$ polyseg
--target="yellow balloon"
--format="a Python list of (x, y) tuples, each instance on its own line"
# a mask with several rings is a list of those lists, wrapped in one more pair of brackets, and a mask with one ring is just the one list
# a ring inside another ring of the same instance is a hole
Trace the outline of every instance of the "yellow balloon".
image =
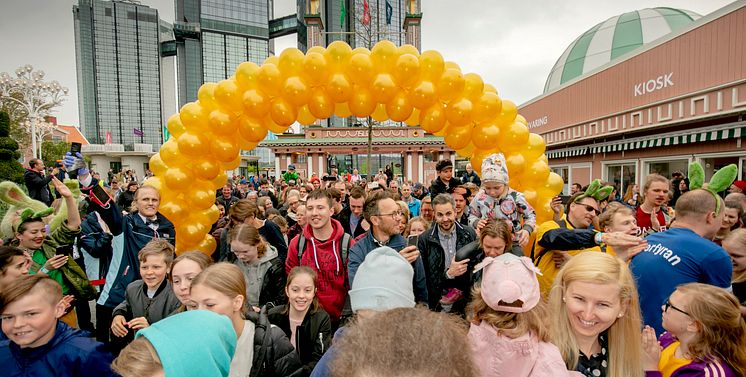
[(457, 63), (450, 61), (446, 61), (444, 64), (444, 69), (446, 70), (450, 69), (454, 69), (460, 72), (462, 72), (461, 68), (460, 67)]
[(265, 93), (272, 97), (279, 96), (283, 81), (281, 72), (278, 67), (272, 64), (263, 64), (260, 68), (257, 74), (257, 82), (260, 89)]
[(520, 123), (514, 122), (504, 129), (501, 129), (501, 136), (499, 142), (500, 149), (508, 152), (521, 150), (524, 149), (529, 137), (529, 132), (527, 127)]
[(405, 86), (416, 82), (419, 77), (420, 65), (417, 56), (410, 54), (403, 54), (397, 58), (394, 69), (394, 76), (397, 82)]
[(219, 102), (223, 108), (224, 107), (234, 112), (239, 112), (243, 110), (242, 99), (243, 92), (239, 87), (234, 77), (229, 79), (223, 80), (216, 86), (214, 94), (216, 102)]
[(352, 116), (352, 113), (347, 102), (342, 102), (344, 103), (339, 103), (335, 104), (334, 113), (337, 116), (342, 118), (346, 118)]
[(523, 152), (527, 159), (532, 160), (537, 159), (545, 153), (546, 145), (544, 139), (539, 135), (534, 133), (530, 133), (527, 141), (525, 150)]
[(260, 118), (268, 114), (270, 107), (270, 98), (258, 89), (250, 89), (243, 94), (243, 103), (245, 111), (249, 116)]
[(207, 190), (198, 189), (192, 186), (189, 194), (186, 198), (187, 203), (189, 206), (190, 210), (203, 210), (208, 208), (214, 205), (215, 199), (215, 195), (214, 191), (209, 186)]
[(304, 59), (302, 76), (313, 86), (317, 86), (322, 85), (327, 82), (329, 74), (328, 66), (323, 53), (309, 51)]
[(162, 176), (168, 168), (168, 167), (162, 159), (159, 153), (155, 153), (149, 160), (149, 168), (154, 175), (158, 176)]
[(398, 53), (399, 55), (408, 54), (414, 55), (415, 57), (419, 57), (420, 53), (418, 49), (414, 46), (410, 44), (405, 44), (398, 47)]
[(444, 139), (445, 143), (452, 149), (457, 150), (467, 147), (471, 141), (472, 127), (468, 126), (461, 126), (461, 127), (450, 125), (446, 131)]
[(259, 67), (256, 63), (247, 61), (242, 63), (236, 68), (235, 75), (236, 81), (240, 87), (244, 89), (248, 89), (253, 87), (257, 85), (257, 81), (259, 69)]
[(525, 198), (532, 206), (536, 205), (539, 198), (537, 191), (533, 189), (529, 188), (525, 188), (522, 192), (523, 193)]
[(549, 197), (553, 197), (558, 194), (561, 193), (564, 187), (564, 182), (562, 178), (558, 173), (550, 172), (544, 185), (542, 190), (545, 190), (548, 195), (544, 195)]
[(167, 142), (162, 145), (159, 151), (160, 156), (163, 162), (169, 166), (173, 166), (178, 165), (182, 157), (181, 153), (179, 149), (178, 143), (176, 138), (170, 138)]
[(295, 107), (289, 103), (285, 99), (277, 97), (271, 101), (270, 114), (272, 120), (279, 125), (284, 127), (283, 130), (286, 129), (296, 121), (297, 117), (297, 111)]
[(472, 141), (475, 147), (482, 149), (496, 148), (500, 134), (500, 129), (496, 125), (489, 123), (485, 124), (478, 124), (476, 125), (472, 134)]
[(444, 71), (444, 61), (442, 56), (438, 51), (428, 50), (423, 52), (419, 57), (421, 74), (423, 80), (429, 80), (435, 82), (439, 80)]
[(147, 178), (143, 184), (145, 186), (149, 186), (154, 188), (158, 191), (161, 192), (165, 186), (164, 182), (162, 178), (157, 176)]
[(353, 83), (363, 86), (369, 85), (375, 73), (372, 60), (370, 56), (370, 53), (365, 50), (366, 52), (353, 53), (349, 60), (349, 63), (346, 69), (347, 74)]
[(164, 180), (167, 187), (172, 190), (176, 191), (184, 188), (193, 178), (190, 171), (184, 168), (180, 167), (172, 167), (167, 170), (164, 176)]
[(517, 110), (516, 104), (511, 101), (507, 100), (502, 100), (502, 107), (501, 112), (496, 119), (496, 123), (499, 125), (507, 125), (512, 123), (516, 120)]
[(381, 72), (389, 72), (393, 69), (398, 57), (398, 48), (394, 43), (388, 40), (383, 40), (375, 44), (375, 45), (371, 50), (371, 57), (377, 70)]
[(502, 101), (495, 93), (485, 92), (478, 99), (475, 104), (473, 113), (475, 122), (484, 122), (493, 119), (499, 115), (502, 109)]
[(211, 182), (212, 186), (214, 189), (218, 189), (222, 187), (227, 183), (228, 179), (227, 175), (224, 171), (220, 171), (220, 172)]
[(550, 170), (547, 164), (542, 161), (535, 160), (526, 169), (521, 176), (521, 180), (531, 184), (531, 185), (536, 186), (543, 185), (549, 176)]
[(212, 156), (222, 163), (227, 163), (233, 161), (239, 153), (239, 148), (237, 142), (229, 140), (219, 138), (215, 138), (211, 140), (210, 147), (210, 152)]
[(454, 125), (459, 126), (465, 125), (467, 123), (471, 120), (471, 115), (473, 107), (472, 103), (469, 99), (465, 98), (459, 98), (448, 103), (446, 110), (446, 114), (448, 122)]
[(203, 253), (208, 256), (211, 256), (215, 251), (217, 247), (217, 243), (215, 239), (211, 235), (208, 234), (196, 245), (195, 249)]
[(414, 108), (410, 116), (405, 122), (408, 126), (418, 126), (421, 113), (420, 109)]
[(474, 73), (467, 73), (464, 77), (464, 96), (472, 100), (478, 100), (483, 93), (484, 85), (482, 78), (478, 75)]
[(279, 59), (277, 56), (273, 55), (268, 57), (263, 61), (262, 65), (274, 65), (279, 67)]
[(375, 77), (373, 82), (371, 86), (373, 97), (377, 102), (382, 103), (386, 103), (390, 101), (397, 92), (397, 88), (395, 83), (391, 74), (385, 73), (378, 73)]
[(187, 131), (183, 134), (177, 139), (179, 151), (183, 154), (187, 156), (196, 157), (202, 155), (209, 144), (209, 139), (202, 134), (200, 134)]
[(171, 115), (167, 121), (167, 128), (172, 137), (178, 137), (186, 131), (186, 129), (181, 120), (179, 112), (175, 114)]
[(437, 103), (429, 108), (423, 111), (420, 117), (420, 126), (427, 132), (433, 134), (443, 129), (445, 125), (446, 119), (445, 108), (441, 104)]
[(515, 118), (515, 121), (527, 126), (527, 121), (523, 115), (517, 114)]
[(295, 48), (287, 48), (281, 52), (279, 59), (279, 67), (282, 73), (287, 76), (293, 75), (297, 75), (303, 68), (303, 64), (305, 59), (305, 55), (299, 49)]
[(489, 93), (493, 93), (499, 96), (499, 95), (496, 89), (493, 85), (489, 84), (484, 84), (484, 92)]
[(330, 117), (334, 114), (334, 103), (331, 97), (322, 89), (318, 88), (313, 90), (309, 99), (308, 107), (312, 115), (318, 119), (326, 119)]
[(302, 124), (303, 125), (309, 125), (313, 124), (316, 120), (316, 119), (310, 111), (308, 107), (309, 106), (304, 106), (299, 109), (298, 114), (298, 122)]
[(345, 75), (341, 73), (335, 73), (331, 75), (331, 76), (329, 81), (327, 85), (327, 93), (332, 100), (336, 103), (339, 103), (348, 101), (352, 93), (352, 85)]
[(266, 127), (260, 122), (257, 119), (249, 117), (244, 117), (240, 119), (238, 130), (241, 137), (251, 142), (255, 142), (256, 143), (260, 142), (266, 138), (268, 131)]
[(310, 94), (309, 88), (301, 78), (297, 76), (287, 77), (284, 83), (283, 90), (283, 97), (295, 107), (301, 107), (307, 104)]
[(469, 143), (467, 146), (461, 149), (456, 151), (457, 154), (462, 157), (469, 158), (473, 155), (476, 149), (476, 147), (473, 143)]
[(242, 159), (240, 153), (236, 155), (236, 157), (231, 161), (222, 163), (221, 165), (222, 169), (227, 170), (233, 170), (238, 168), (241, 164)]
[(393, 99), (386, 104), (386, 111), (390, 118), (394, 121), (398, 122), (402, 122), (408, 119), (412, 115), (413, 107), (405, 91), (401, 91), (395, 95)]
[(199, 243), (204, 237), (209, 229), (205, 224), (196, 222), (191, 215), (187, 222), (181, 226), (176, 226), (176, 239), (182, 239), (187, 245), (195, 245)]
[(307, 54), (310, 53), (317, 53), (324, 54), (326, 50), (324, 47), (320, 46), (312, 46), (312, 47), (308, 49)]
[(172, 222), (175, 224), (185, 217), (187, 214), (187, 207), (186, 203), (180, 203), (175, 200), (163, 200), (159, 207), (159, 212), (168, 218)]
[(342, 41), (334, 41), (327, 47), (324, 53), (327, 63), (336, 68), (340, 67), (344, 67), (347, 63), (351, 54), (352, 50), (350, 46)]
[(410, 99), (413, 106), (418, 109), (426, 109), (434, 104), (437, 99), (436, 92), (436, 88), (434, 84), (430, 81), (421, 81), (415, 85), (410, 95)]
[(460, 71), (453, 69), (447, 69), (442, 75), (436, 85), (436, 92), (439, 98), (444, 101), (449, 101), (461, 96), (464, 88), (464, 78)]
[(239, 130), (238, 144), (241, 150), (249, 151), (254, 149), (258, 144), (258, 142), (248, 140), (241, 135)]
[(267, 116), (261, 120), (261, 122), (264, 126), (266, 128), (271, 132), (275, 133), (276, 134), (281, 134), (285, 132), (288, 128), (290, 126), (286, 125), (282, 125), (275, 122), (270, 116)]
[(509, 174), (515, 174), (516, 176), (525, 170), (526, 164), (526, 160), (524, 156), (520, 153), (512, 153), (506, 156), (506, 163)]
[(208, 107), (215, 108), (217, 104), (215, 97), (215, 91), (218, 85), (214, 83), (209, 82), (204, 84), (199, 88), (197, 97), (200, 103)]
[(181, 122), (186, 130), (205, 130), (207, 127), (207, 118), (204, 113), (203, 108), (199, 102), (191, 102), (184, 105), (181, 109), (179, 114)]
[(360, 118), (369, 116), (376, 109), (376, 102), (367, 88), (355, 85), (352, 96), (348, 104), (350, 112), (355, 116)]
[(202, 156), (197, 160), (192, 163), (192, 169), (196, 178), (210, 181), (218, 175), (220, 171), (220, 166), (218, 162), (208, 156)]
[(378, 104), (375, 109), (371, 116), (374, 120), (381, 122), (385, 121), (389, 119), (388, 113), (386, 111), (386, 105), (384, 104)]
[(217, 109), (210, 112), (208, 119), (208, 124), (210, 131), (218, 135), (229, 135), (235, 133), (236, 127), (237, 117), (232, 113), (221, 109)]

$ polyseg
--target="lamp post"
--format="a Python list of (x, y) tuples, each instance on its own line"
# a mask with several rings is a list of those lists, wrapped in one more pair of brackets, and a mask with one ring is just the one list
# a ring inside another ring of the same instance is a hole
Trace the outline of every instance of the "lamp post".
[(41, 158), (41, 140), (37, 140), (38, 136), (37, 126), (43, 127), (44, 117), (50, 115), (53, 109), (61, 105), (68, 93), (68, 89), (56, 81), (47, 82), (43, 80), (45, 73), (39, 69), (35, 71), (31, 65), (25, 65), (15, 70), (15, 79), (5, 72), (0, 73), (0, 105), (4, 106), (15, 105), (25, 113), (26, 121), (23, 125), (30, 131), (34, 158)]

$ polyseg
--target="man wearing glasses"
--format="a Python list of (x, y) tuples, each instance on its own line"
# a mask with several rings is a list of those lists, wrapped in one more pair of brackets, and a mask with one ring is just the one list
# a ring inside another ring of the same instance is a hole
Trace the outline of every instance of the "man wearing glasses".
[(389, 193), (385, 191), (381, 191), (369, 196), (365, 201), (363, 212), (365, 218), (371, 225), (370, 230), (351, 247), (348, 266), (350, 285), (352, 285), (358, 268), (363, 262), (368, 253), (375, 249), (384, 246), (392, 248), (405, 258), (412, 266), (414, 270), (413, 287), (416, 301), (427, 304), (428, 296), (424, 266), (422, 259), (416, 245), (407, 245), (407, 241), (399, 232), (399, 224), (401, 220), (402, 213), (399, 206)]
[(537, 227), (535, 241), (530, 255), (536, 265), (541, 270), (542, 275), (537, 276), (543, 297), (547, 297), (555, 277), (563, 265), (572, 257), (582, 252), (613, 252), (612, 248), (607, 250), (606, 246), (619, 247), (629, 247), (638, 245), (644, 242), (640, 237), (632, 236), (622, 232), (604, 233), (594, 231), (591, 227), (595, 218), (600, 215), (599, 200), (581, 191), (571, 196), (564, 208), (560, 197), (552, 201), (552, 207), (555, 212), (555, 219), (543, 223)]
[(722, 198), (701, 189), (684, 193), (678, 200), (676, 206), (676, 219), (669, 230), (653, 234), (647, 237), (648, 246), (644, 251), (633, 258), (630, 267), (637, 282), (644, 324), (649, 325), (660, 335), (664, 330), (662, 326), (661, 309), (677, 286), (688, 283), (697, 282), (731, 289), (732, 263), (724, 249), (711, 241), (721, 225), (724, 212)]

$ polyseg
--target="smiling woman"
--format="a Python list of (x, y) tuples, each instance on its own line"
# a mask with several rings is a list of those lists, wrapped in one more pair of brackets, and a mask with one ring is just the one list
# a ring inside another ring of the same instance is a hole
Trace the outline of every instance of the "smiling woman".
[(641, 347), (628, 339), (638, 339), (641, 322), (637, 290), (631, 274), (625, 262), (606, 253), (587, 252), (578, 254), (567, 262), (557, 275), (550, 294), (549, 303), (552, 313), (551, 340), (559, 348), (568, 369), (578, 371), (589, 377), (630, 377), (643, 375), (641, 360)]

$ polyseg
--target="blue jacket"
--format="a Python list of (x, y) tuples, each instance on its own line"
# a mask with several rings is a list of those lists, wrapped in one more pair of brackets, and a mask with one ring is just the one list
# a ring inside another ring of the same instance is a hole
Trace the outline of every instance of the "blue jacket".
[(104, 348), (102, 344), (89, 338), (86, 332), (71, 328), (60, 320), (56, 327), (54, 337), (45, 345), (34, 348), (21, 348), (8, 340), (0, 342), (0, 364), (2, 368), (2, 376), (10, 377), (23, 376), (71, 376), (117, 376), (110, 368), (112, 357)]
[[(363, 262), (368, 253), (381, 246), (375, 240), (372, 235), (372, 231), (368, 231), (364, 236), (353, 245), (350, 249), (348, 260), (348, 274), (351, 287), (354, 280), (356, 272), (359, 267)], [(422, 257), (418, 257), (416, 261), (412, 264), (414, 271), (413, 287), (416, 301), (422, 303), (428, 303), (428, 291), (424, 265)], [(406, 239), (397, 233), (396, 235), (391, 236), (387, 246), (397, 251), (402, 250), (406, 245)]]
[(139, 214), (135, 212), (124, 217), (121, 226), (121, 233), (115, 233), (112, 242), (112, 255), (106, 278), (106, 282), (96, 304), (108, 307), (112, 309), (124, 301), (127, 286), (134, 281), (140, 279), (138, 253), (148, 242), (155, 238), (166, 238), (170, 243), (175, 244), (175, 232), (174, 225), (160, 213), (157, 214), (158, 229), (155, 231), (146, 225)]

